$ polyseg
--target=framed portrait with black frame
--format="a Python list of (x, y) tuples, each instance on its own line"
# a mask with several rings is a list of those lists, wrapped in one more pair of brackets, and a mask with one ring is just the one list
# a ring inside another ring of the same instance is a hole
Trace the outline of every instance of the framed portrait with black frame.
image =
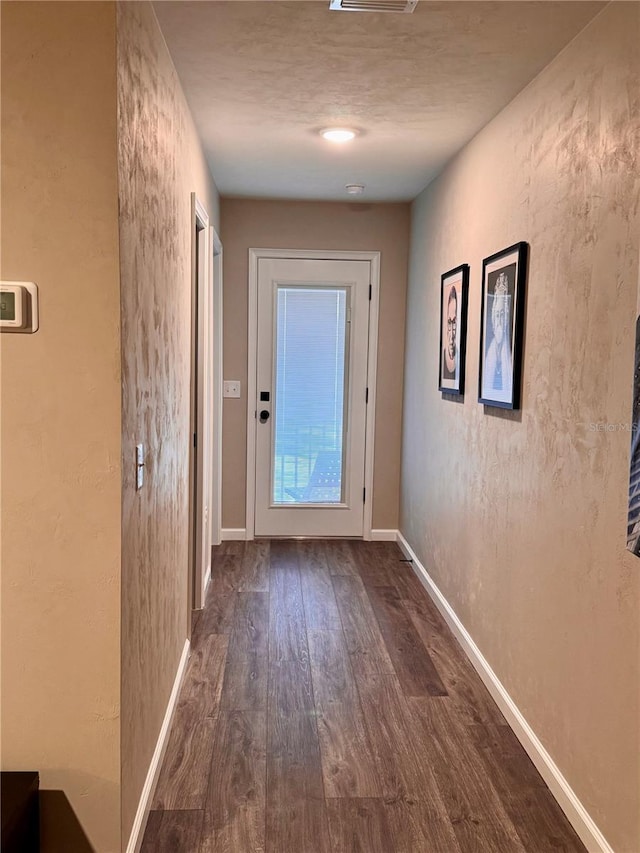
[(521, 377), (524, 326), (525, 291), (527, 275), (528, 243), (520, 242), (488, 257), (483, 260), (481, 327), (480, 348), (479, 402), (486, 405), (509, 409), (518, 409), (520, 405)]
[(466, 339), (466, 324), (469, 277), (469, 265), (463, 264), (441, 275), (440, 351), (439, 374), (439, 390), (450, 394), (463, 395), (464, 391)]

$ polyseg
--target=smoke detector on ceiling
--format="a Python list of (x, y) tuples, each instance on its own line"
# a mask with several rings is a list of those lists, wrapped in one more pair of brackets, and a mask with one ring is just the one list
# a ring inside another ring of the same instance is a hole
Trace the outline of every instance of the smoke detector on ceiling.
[(330, 10), (339, 11), (366, 12), (382, 12), (405, 13), (412, 13), (417, 5), (418, 0), (330, 0)]

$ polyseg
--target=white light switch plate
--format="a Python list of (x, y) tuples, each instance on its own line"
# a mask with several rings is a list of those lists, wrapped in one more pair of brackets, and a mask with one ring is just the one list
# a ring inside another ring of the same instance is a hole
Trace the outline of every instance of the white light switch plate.
[(227, 398), (240, 398), (241, 394), (241, 385), (240, 381), (236, 380), (224, 380), (223, 396)]

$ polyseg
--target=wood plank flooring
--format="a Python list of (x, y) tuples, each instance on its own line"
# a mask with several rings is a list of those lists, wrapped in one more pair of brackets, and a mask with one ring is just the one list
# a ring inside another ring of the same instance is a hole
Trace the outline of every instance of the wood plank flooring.
[(481, 853), (584, 853), (584, 848), (412, 570), (395, 544), (339, 540), (261, 540), (225, 543), (214, 550), (212, 578), (205, 608), (195, 624), (191, 655), (143, 843), (142, 853)]

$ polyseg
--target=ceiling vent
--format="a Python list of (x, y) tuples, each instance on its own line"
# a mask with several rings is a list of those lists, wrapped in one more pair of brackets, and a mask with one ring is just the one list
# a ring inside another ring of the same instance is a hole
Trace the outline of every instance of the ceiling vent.
[(417, 5), (418, 0), (330, 0), (330, 9), (337, 11), (368, 12), (412, 13)]

